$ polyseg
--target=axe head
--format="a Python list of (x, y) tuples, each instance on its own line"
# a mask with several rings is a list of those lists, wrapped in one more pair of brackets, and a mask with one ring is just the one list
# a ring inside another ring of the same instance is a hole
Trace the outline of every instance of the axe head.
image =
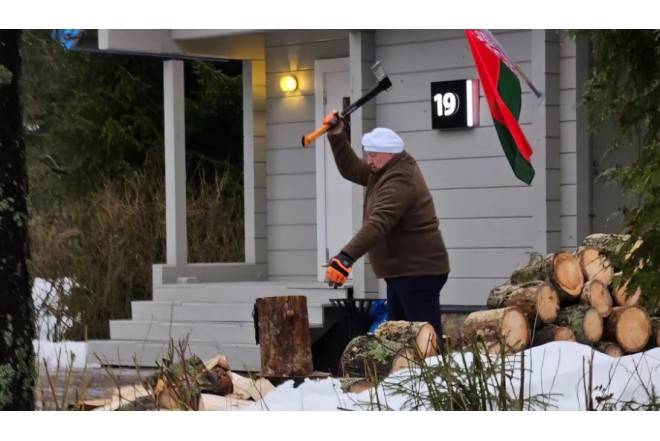
[(392, 85), (381, 64), (380, 61), (376, 61), (376, 62), (371, 68), (372, 73), (375, 75), (379, 83), (379, 90), (389, 90)]

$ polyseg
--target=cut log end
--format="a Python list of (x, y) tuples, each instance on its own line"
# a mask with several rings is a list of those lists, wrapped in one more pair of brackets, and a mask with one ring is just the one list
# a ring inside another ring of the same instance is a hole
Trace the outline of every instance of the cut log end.
[(628, 306), (621, 313), (616, 324), (616, 331), (617, 341), (624, 350), (631, 352), (637, 352), (644, 348), (648, 342), (649, 337), (651, 333), (651, 327), (649, 318), (646, 312), (641, 308), (637, 306)]
[(586, 280), (590, 280), (595, 279), (600, 281), (607, 286), (612, 282), (613, 274), (613, 268), (607, 257), (601, 254), (599, 248), (588, 246), (578, 250), (578, 259)]
[(546, 283), (541, 287), (537, 296), (536, 308), (540, 320), (544, 323), (553, 323), (557, 317), (560, 308), (558, 295), (555, 289), (551, 285)]
[(596, 309), (601, 317), (608, 317), (612, 311), (613, 303), (612, 296), (604, 283), (597, 279), (592, 279), (585, 284), (582, 295), (582, 301)]
[(637, 305), (641, 296), (641, 288), (638, 287), (634, 293), (630, 294), (627, 289), (628, 285), (628, 281), (621, 286), (616, 289), (614, 293), (614, 300), (617, 305), (622, 306), (626, 306)]
[(585, 337), (588, 341), (595, 342), (599, 340), (602, 336), (603, 330), (603, 322), (602, 318), (598, 312), (594, 307), (585, 312), (583, 325), (583, 332)]
[(516, 309), (510, 309), (505, 312), (502, 322), (501, 333), (504, 336), (506, 345), (511, 348), (514, 352), (518, 352), (526, 347), (529, 340), (529, 331), (526, 318)]
[(577, 259), (570, 252), (560, 252), (555, 254), (553, 262), (554, 262), (554, 270), (556, 282), (563, 291), (567, 294), (575, 297), (581, 294), (584, 283), (584, 277)]
[(562, 341), (575, 342), (576, 338), (574, 333), (570, 328), (566, 327), (557, 327), (557, 329), (555, 333), (555, 341)]

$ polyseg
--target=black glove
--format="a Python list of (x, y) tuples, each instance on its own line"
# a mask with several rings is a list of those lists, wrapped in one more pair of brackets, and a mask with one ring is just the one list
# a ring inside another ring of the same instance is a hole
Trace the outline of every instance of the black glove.
[(352, 269), (351, 268), (354, 262), (352, 258), (343, 252), (341, 252), (331, 259), (326, 266), (326, 272), (324, 281), (331, 287), (336, 289), (344, 284)]

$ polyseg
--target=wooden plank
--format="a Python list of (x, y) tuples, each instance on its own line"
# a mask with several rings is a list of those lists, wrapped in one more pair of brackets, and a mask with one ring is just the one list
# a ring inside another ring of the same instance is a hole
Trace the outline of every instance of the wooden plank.
[(311, 224), (316, 224), (316, 198), (293, 200), (269, 200), (267, 204), (267, 221), (269, 226), (276, 225)]
[(437, 160), (419, 161), (418, 164), (430, 189), (471, 188), (485, 188), (513, 186), (517, 186), (521, 183), (514, 175), (508, 162), (504, 156), (487, 158), (472, 158), (449, 160)]
[(486, 248), (507, 247), (529, 247), (532, 242), (535, 231), (532, 218), (490, 218), (468, 219), (442, 219), (439, 224), (447, 247), (456, 248), (475, 248), (482, 247)]
[(307, 276), (316, 277), (318, 267), (323, 262), (317, 262), (316, 251), (275, 251), (269, 250), (268, 254), (269, 270), (269, 275), (276, 276)]
[(310, 225), (302, 225), (272, 226), (268, 228), (268, 249), (272, 251), (299, 250), (316, 250), (316, 236), (317, 232), (315, 223)]
[(454, 218), (495, 217), (521, 217), (533, 215), (530, 200), (533, 194), (529, 186), (510, 188), (486, 188), (439, 190), (431, 190), (434, 203), (439, 218)]
[(314, 173), (306, 173), (304, 174), (278, 175), (271, 175), (267, 177), (267, 197), (269, 201), (280, 199), (310, 199), (316, 197), (316, 178)]
[(272, 175), (298, 173), (316, 173), (316, 150), (312, 148), (304, 148), (297, 147), (290, 149), (272, 149), (268, 150), (268, 174)]

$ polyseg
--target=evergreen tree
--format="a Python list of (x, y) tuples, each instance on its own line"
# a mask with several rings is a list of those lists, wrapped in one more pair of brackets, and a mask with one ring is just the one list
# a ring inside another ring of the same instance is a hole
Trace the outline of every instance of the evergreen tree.
[(625, 263), (622, 280), (630, 280), (629, 292), (634, 292), (637, 287), (641, 287), (643, 293), (641, 301), (650, 313), (657, 315), (660, 311), (660, 30), (625, 30), (596, 30), (574, 31), (572, 35), (584, 35), (590, 39), (592, 47), (592, 72), (586, 88), (584, 99), (592, 114), (592, 129), (597, 130), (605, 124), (611, 124), (616, 132), (610, 149), (639, 149), (639, 158), (629, 166), (619, 166), (605, 171), (604, 176), (619, 184), (623, 190), (640, 198), (640, 206), (623, 208), (624, 232), (631, 234), (626, 248), (631, 250), (638, 239), (642, 239), (642, 243)]

